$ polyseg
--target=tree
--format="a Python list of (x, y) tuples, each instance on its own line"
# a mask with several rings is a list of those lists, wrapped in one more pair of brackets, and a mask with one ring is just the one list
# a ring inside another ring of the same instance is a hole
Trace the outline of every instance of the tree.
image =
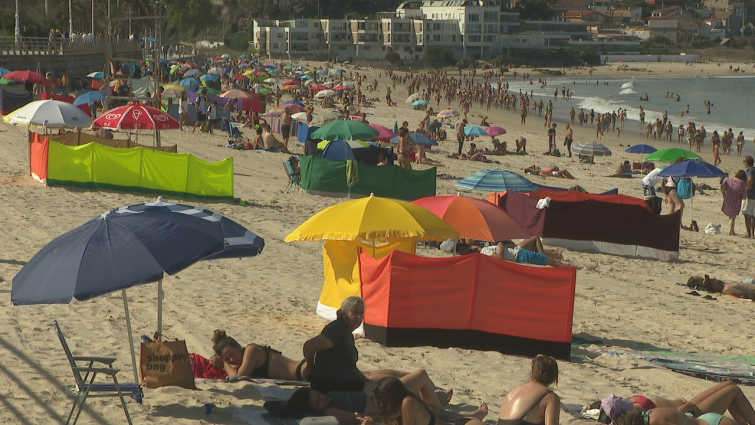
[(394, 64), (400, 61), (401, 59), (400, 54), (396, 52), (393, 51), (389, 52), (385, 55), (385, 61), (386, 59), (389, 63)]
[(514, 10), (520, 12), (520, 20), (549, 20), (553, 18), (555, 14), (554, 10), (546, 0), (523, 0), (518, 3)]
[(424, 56), (424, 60), (429, 61), (435, 61), (439, 62), (452, 63), (454, 60), (453, 53), (451, 49), (447, 47), (428, 47)]
[(190, 36), (198, 34), (207, 28), (218, 25), (218, 20), (210, 0), (170, 0), (168, 7), (168, 14), (170, 17), (168, 21), (168, 28), (175, 30), (184, 36)]

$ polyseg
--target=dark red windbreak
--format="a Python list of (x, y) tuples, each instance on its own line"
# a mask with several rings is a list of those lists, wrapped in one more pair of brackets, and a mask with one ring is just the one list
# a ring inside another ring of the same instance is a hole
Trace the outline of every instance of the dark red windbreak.
[[(366, 305), (365, 324), (383, 328), (436, 329), (481, 331), (487, 334), (505, 335), (527, 339), (571, 343), (576, 271), (573, 267), (558, 268), (525, 266), (478, 254), (447, 258), (426, 258), (394, 250), (390, 255), (377, 261), (365, 252), (360, 257), (362, 292)], [(445, 341), (437, 341), (434, 345), (443, 346)]]
[(555, 238), (571, 240), (596, 241), (627, 245), (635, 245), (675, 252), (679, 252), (679, 244), (681, 217), (679, 212), (666, 215), (659, 215), (640, 205), (631, 205), (591, 200), (583, 201), (563, 201), (551, 200), (549, 207), (542, 209), (535, 208), (539, 200), (519, 193), (508, 192), (497, 198), (496, 204), (505, 209), (513, 219), (532, 235), (547, 238)]

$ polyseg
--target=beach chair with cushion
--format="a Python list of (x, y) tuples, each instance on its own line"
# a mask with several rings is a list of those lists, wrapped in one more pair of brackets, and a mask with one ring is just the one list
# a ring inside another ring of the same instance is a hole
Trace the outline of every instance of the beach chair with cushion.
[(299, 188), (300, 184), (300, 177), (296, 175), (293, 166), (290, 161), (287, 160), (282, 162), (289, 180), (288, 184), (284, 192), (288, 192), (293, 187)]
[[(73, 356), (57, 321), (53, 325), (71, 366), (76, 384), (67, 387), (68, 396), (74, 399), (72, 408), (65, 424), (76, 424), (87, 397), (119, 397), (129, 425), (133, 425), (127, 409), (124, 394), (129, 395), (141, 404), (143, 393), (140, 385), (132, 383), (119, 383), (116, 376), (119, 369), (112, 368), (116, 358), (85, 356)], [(95, 379), (99, 374), (111, 377), (113, 382), (95, 383)], [(78, 412), (71, 423), (72, 416), (78, 407)], [(87, 365), (82, 367), (78, 362)]]

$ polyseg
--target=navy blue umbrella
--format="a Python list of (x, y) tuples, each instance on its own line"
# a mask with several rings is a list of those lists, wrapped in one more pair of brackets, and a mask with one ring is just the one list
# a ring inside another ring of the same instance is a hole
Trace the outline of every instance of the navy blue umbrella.
[(55, 239), (36, 254), (13, 279), (11, 298), (13, 305), (50, 304), (70, 303), (72, 299), (86, 300), (122, 289), (123, 293), (135, 379), (138, 379), (131, 326), (125, 289), (133, 286), (162, 280), (163, 273), (174, 274), (211, 255), (221, 252), (225, 248), (221, 223), (209, 221), (163, 211), (151, 211), (138, 214), (116, 214), (106, 213)]
[(133, 205), (112, 210), (111, 214), (129, 214), (159, 211), (164, 211), (214, 222), (221, 223), (225, 246), (224, 250), (205, 258), (205, 260), (224, 258), (254, 257), (263, 251), (265, 243), (263, 239), (232, 220), (211, 211), (197, 207), (187, 205), (164, 202), (161, 196), (156, 202)]
[(641, 144), (639, 145), (635, 145), (628, 148), (625, 152), (629, 153), (646, 154), (652, 153), (657, 151), (657, 149), (650, 145), (645, 144)]
[(659, 173), (659, 176), (664, 177), (699, 177), (703, 178), (708, 177), (719, 177), (725, 174), (722, 170), (708, 163), (700, 163), (690, 160), (686, 160), (667, 167)]

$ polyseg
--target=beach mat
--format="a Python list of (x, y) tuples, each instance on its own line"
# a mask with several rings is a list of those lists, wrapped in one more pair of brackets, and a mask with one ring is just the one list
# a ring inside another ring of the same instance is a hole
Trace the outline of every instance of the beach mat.
[(195, 382), (199, 383), (203, 382), (220, 383), (231, 383), (245, 381), (260, 384), (291, 385), (292, 386), (309, 386), (309, 382), (292, 380), (283, 380), (260, 378), (254, 378), (247, 376), (243, 376), (239, 377), (230, 377), (222, 379), (195, 378)]
[(620, 357), (630, 357), (644, 360), (656, 365), (685, 375), (717, 382), (730, 380), (742, 385), (755, 386), (755, 356), (720, 356), (697, 352), (660, 349), (649, 347), (643, 351), (631, 348), (601, 345), (602, 342), (591, 341), (574, 338), (572, 348), (592, 353), (598, 355), (604, 355)]

